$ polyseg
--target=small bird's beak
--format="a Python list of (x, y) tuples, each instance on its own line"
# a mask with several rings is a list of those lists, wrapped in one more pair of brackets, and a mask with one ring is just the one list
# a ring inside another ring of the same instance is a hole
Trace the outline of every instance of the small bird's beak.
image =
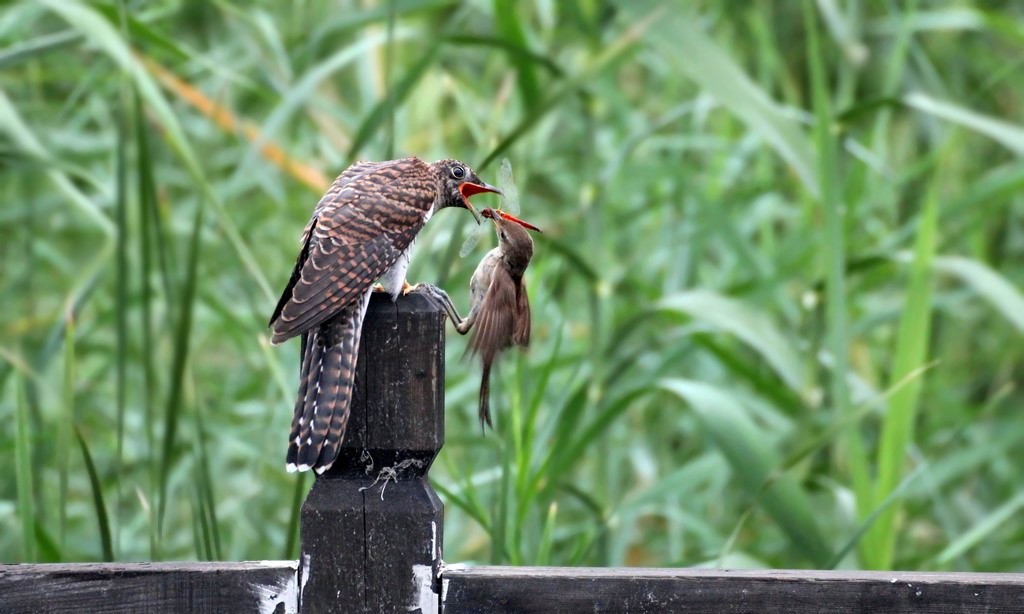
[(504, 219), (518, 224), (526, 229), (535, 231), (540, 233), (544, 233), (541, 229), (529, 223), (515, 217), (503, 211), (498, 211), (499, 215)]
[(469, 197), (476, 194), (489, 192), (501, 195), (503, 193), (497, 188), (485, 183), (478, 184), (471, 182), (464, 182), (459, 185), (459, 190), (463, 197), (466, 208), (472, 213), (478, 224), (481, 222), (481, 218), (477, 211), (472, 206), (469, 202)]

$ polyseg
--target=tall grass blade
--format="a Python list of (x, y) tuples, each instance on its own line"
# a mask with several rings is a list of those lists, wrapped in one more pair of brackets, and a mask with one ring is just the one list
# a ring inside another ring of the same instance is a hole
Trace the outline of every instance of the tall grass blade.
[[(124, 457), (125, 419), (127, 390), (129, 286), (130, 276), (128, 265), (129, 246), (128, 241), (128, 164), (127, 153), (129, 136), (127, 105), (123, 105), (118, 114), (117, 138), (118, 136), (115, 203), (116, 245), (115, 250), (116, 272), (115, 290), (116, 352), (116, 458), (114, 466), (114, 476), (117, 483), (117, 542), (120, 546), (120, 512), (124, 507), (123, 490), (121, 480)], [(127, 102), (131, 98), (122, 91), (122, 101)]]
[(481, 170), (507, 151), (510, 147), (533, 128), (549, 113), (556, 108), (566, 98), (588, 85), (589, 81), (606, 70), (635, 46), (638, 41), (664, 10), (654, 10), (643, 18), (639, 19), (614, 41), (606, 46), (580, 71), (569, 78), (553, 93), (535, 106), (532, 113), (526, 115), (490, 152), (476, 169)]
[[(156, 442), (158, 382), (156, 370), (157, 356), (157, 337), (154, 333), (154, 297), (153, 281), (156, 277), (161, 281), (166, 301), (171, 302), (174, 296), (168, 267), (171, 259), (165, 242), (158, 208), (154, 168), (150, 151), (147, 126), (140, 97), (136, 91), (133, 97), (133, 117), (137, 163), (137, 199), (139, 226), (137, 246), (139, 268), (139, 300), (141, 304), (140, 348), (143, 376), (143, 389), (144, 425), (147, 457), (153, 462), (147, 463), (149, 501), (158, 500), (159, 464), (155, 461), (159, 456)], [(156, 522), (148, 522), (150, 558), (157, 559), (158, 541)]]
[(304, 497), (308, 489), (306, 483), (306, 472), (296, 476), (291, 502), (289, 508), (289, 519), (286, 532), (286, 540), (282, 560), (298, 559), (298, 554), (299, 541), (299, 521), (301, 517), (301, 508)]
[(989, 537), (1011, 519), (1019, 516), (1020, 509), (1024, 509), (1024, 493), (1020, 493), (983, 518), (976, 524), (953, 541), (941, 551), (936, 560), (940, 564), (945, 565), (960, 557)]
[(534, 563), (535, 565), (544, 566), (549, 564), (553, 540), (553, 536), (557, 512), (557, 503), (551, 503), (548, 510)]
[[(937, 187), (926, 196), (918, 227), (906, 301), (901, 316), (891, 374), (891, 381), (898, 381), (925, 364), (930, 339), (933, 263), (935, 253), (938, 218), (938, 202)], [(914, 429), (923, 378), (917, 378), (895, 392), (883, 421), (878, 456), (878, 473), (874, 496), (876, 501), (881, 501), (899, 484), (908, 451), (914, 442)], [(874, 569), (891, 569), (897, 534), (896, 519), (900, 507), (898, 503), (884, 510), (865, 538), (865, 544), (861, 551), (867, 566)]]
[(694, 81), (703, 89), (730, 110), (775, 149), (814, 198), (820, 195), (821, 187), (816, 173), (814, 151), (798, 123), (786, 115), (775, 101), (749, 77), (740, 65), (709, 36), (682, 13), (670, 14), (659, 20), (659, 27), (653, 30), (652, 43), (664, 58), (668, 59), (677, 70)]
[(661, 300), (656, 307), (659, 311), (686, 315), (733, 334), (757, 351), (787, 385), (800, 395), (806, 394), (802, 364), (799, 356), (793, 351), (794, 343), (786, 338), (764, 314), (740, 302), (709, 290), (692, 290), (671, 295)]
[[(828, 381), (832, 401), (841, 417), (846, 417), (855, 414), (848, 384), (850, 343), (847, 308), (848, 295), (846, 275), (847, 261), (844, 217), (847, 207), (843, 199), (838, 163), (839, 148), (832, 129), (833, 119), (832, 105), (827, 89), (816, 17), (810, 0), (803, 0), (803, 14), (808, 30), (807, 51), (815, 121), (814, 135), (817, 152), (817, 168), (820, 190), (820, 202), (825, 220), (825, 228), (819, 247), (826, 265), (826, 306), (827, 340), (832, 362)], [(867, 456), (859, 427), (854, 423), (844, 440), (846, 452), (845, 459), (850, 471), (858, 511), (861, 516), (867, 514), (873, 502)]]
[(100, 536), (100, 543), (104, 561), (109, 562), (114, 561), (114, 552), (109, 519), (103, 496), (103, 488), (86, 442), (80, 431), (76, 426), (74, 430), (75, 437), (78, 443), (89, 480)]
[(35, 37), (8, 46), (0, 51), (0, 69), (10, 68), (27, 60), (68, 47), (78, 42), (81, 37), (78, 33), (71, 31), (60, 31)]
[(204, 534), (208, 535), (207, 543), (210, 560), (222, 560), (221, 538), (218, 520), (216, 498), (214, 490), (214, 483), (210, 467), (209, 456), (206, 443), (207, 435), (205, 424), (203, 403), (197, 401), (195, 409), (196, 465), (194, 470), (199, 506), (199, 511), (204, 521)]
[(958, 278), (962, 283), (969, 287), (985, 300), (1010, 322), (1019, 331), (1024, 333), (1024, 294), (1010, 283), (1007, 278), (985, 264), (974, 259), (956, 256), (939, 256), (934, 259), (934, 266), (936, 271)]
[(184, 377), (188, 361), (197, 281), (199, 256), (201, 249), (201, 237), (205, 208), (198, 207), (193, 221), (191, 237), (189, 245), (187, 265), (177, 308), (177, 319), (174, 329), (174, 350), (172, 355), (170, 377), (168, 383), (168, 400), (165, 408), (163, 437), (159, 479), (159, 498), (157, 516), (157, 537), (161, 540), (167, 503), (169, 474), (174, 457), (178, 420), (183, 409)]
[(1012, 151), (1019, 156), (1024, 156), (1024, 128), (1018, 125), (988, 116), (937, 98), (921, 92), (913, 92), (903, 98), (904, 103), (912, 108), (962, 126), (992, 139)]
[(832, 569), (838, 567), (849, 553), (860, 544), (865, 536), (875, 525), (877, 519), (902, 498), (913, 484), (927, 469), (927, 465), (920, 465), (903, 479), (899, 485), (894, 489), (871, 510), (867, 513), (854, 532), (837, 552), (833, 558), (823, 569)]
[[(495, 28), (503, 40), (516, 47), (526, 49), (527, 43), (523, 23), (521, 19), (522, 11), (515, 0), (494, 0), (495, 22)], [(538, 105), (541, 97), (541, 88), (532, 62), (528, 61), (521, 55), (512, 55), (512, 60), (517, 72), (517, 85), (527, 114)]]
[[(733, 476), (747, 492), (757, 498), (758, 502), (775, 521), (797, 549), (815, 565), (822, 566), (833, 558), (832, 551), (811, 510), (812, 506), (806, 494), (792, 477), (784, 474), (773, 477), (772, 470), (781, 462), (756, 426), (745, 414), (743, 409), (730, 395), (707, 384), (681, 379), (665, 379), (658, 386), (678, 397), (696, 413), (709, 436), (733, 468)], [(764, 486), (771, 479), (771, 485)]]
[(386, 89), (386, 100), (391, 101), (387, 115), (385, 159), (393, 159), (394, 155), (395, 135), (395, 107), (393, 95), (392, 77), (394, 69), (394, 57), (395, 53), (394, 36), (394, 31), (397, 18), (397, 0), (389, 0), (388, 5), (387, 33), (388, 37), (386, 47), (384, 80)]
[[(167, 140), (186, 167), (207, 203), (214, 209), (219, 223), (239, 258), (268, 299), (273, 300), (274, 294), (269, 285), (251, 250), (226, 212), (209, 183), (201, 165), (175, 115), (153, 79), (147, 72), (140, 58), (107, 19), (88, 6), (76, 0), (41, 0), (45, 5), (105, 51), (116, 64), (130, 77), (140, 96), (161, 122)], [(108, 227), (109, 234), (113, 235), (113, 228)]]
[(61, 405), (62, 412), (58, 419), (56, 439), (59, 476), (59, 510), (60, 518), (58, 540), (59, 548), (62, 553), (66, 547), (67, 527), (68, 487), (70, 468), (71, 439), (72, 429), (76, 422), (75, 411), (76, 362), (75, 353), (75, 330), (73, 318), (70, 309), (66, 316), (64, 351), (64, 369), (62, 386)]
[(36, 561), (35, 538), (35, 502), (28, 408), (25, 396), (25, 381), (19, 376), (14, 376), (12, 384), (15, 390), (16, 425), (15, 458), (16, 485), (18, 500), (18, 513), (22, 534), (22, 562), (32, 562)]
[[(366, 143), (376, 134), (382, 123), (386, 121), (391, 122), (396, 108), (404, 101), (435, 63), (438, 50), (440, 45), (436, 43), (428, 48), (420, 59), (412, 66), (398, 83), (393, 88), (389, 88), (387, 95), (371, 112), (359, 127), (347, 154), (348, 160), (356, 160)], [(388, 148), (394, 147), (392, 142)], [(387, 157), (392, 155), (388, 152)]]
[(460, 33), (448, 35), (445, 39), (446, 44), (460, 46), (483, 47), (492, 48), (506, 52), (513, 59), (513, 63), (518, 66), (521, 62), (528, 62), (546, 70), (553, 77), (561, 78), (566, 76), (565, 71), (549, 57), (532, 51), (522, 46), (513, 43), (507, 40), (493, 38), (485, 36), (478, 36)]
[(388, 43), (394, 44), (411, 38), (417, 33), (407, 28), (397, 28), (391, 33), (374, 33), (360, 38), (358, 42), (340, 49), (312, 67), (295, 83), (291, 86), (278, 104), (267, 117), (262, 126), (260, 138), (252, 142), (249, 151), (243, 159), (236, 173), (247, 172), (251, 169), (251, 160), (264, 142), (275, 137), (278, 132), (301, 106), (308, 103), (313, 96), (316, 88), (339, 71), (355, 62), (375, 48)]

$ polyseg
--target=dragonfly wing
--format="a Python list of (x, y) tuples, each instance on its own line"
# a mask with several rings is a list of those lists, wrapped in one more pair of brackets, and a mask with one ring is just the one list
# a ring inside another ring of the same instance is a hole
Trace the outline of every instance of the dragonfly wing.
[(460, 249), (459, 254), (460, 257), (464, 258), (472, 252), (479, 242), (482, 231), (486, 230), (486, 226), (482, 224), (481, 225), (472, 227), (470, 232)]
[(498, 174), (498, 186), (502, 191), (502, 195), (500, 209), (517, 217), (520, 211), (518, 190), (514, 182), (511, 163), (508, 158), (503, 158), (501, 162)]

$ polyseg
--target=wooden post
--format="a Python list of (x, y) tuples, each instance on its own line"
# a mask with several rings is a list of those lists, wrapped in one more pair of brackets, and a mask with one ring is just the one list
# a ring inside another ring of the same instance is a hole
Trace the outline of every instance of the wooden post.
[(414, 293), (393, 303), (384, 293), (374, 293), (364, 322), (350, 418), (339, 458), (328, 472), (318, 476), (301, 509), (300, 612), (438, 612), (440, 602), (439, 587), (443, 518), (442, 503), (427, 481), (427, 471), (444, 441), (444, 314), (425, 298)]

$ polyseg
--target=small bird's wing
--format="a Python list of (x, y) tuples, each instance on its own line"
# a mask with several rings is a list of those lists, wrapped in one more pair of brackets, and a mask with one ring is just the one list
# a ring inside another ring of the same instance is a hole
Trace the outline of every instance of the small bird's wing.
[(475, 318), (468, 346), (468, 353), (481, 355), (482, 372), (478, 411), (481, 427), (492, 426), (489, 407), (490, 377), (492, 366), (498, 353), (511, 346), (515, 327), (516, 283), (505, 267), (500, 265), (493, 268), (490, 275), (490, 282), (480, 303), (474, 306)]
[(414, 157), (382, 163), (360, 163), (346, 170), (321, 200), (307, 229), (307, 236), (291, 279), (282, 296), (271, 322), (273, 343), (279, 343), (324, 323), (363, 295), (367, 289), (396, 262), (422, 228), (434, 203), (436, 188), (434, 174), (427, 164)]
[(516, 304), (514, 329), (512, 337), (513, 344), (524, 348), (529, 345), (531, 332), (531, 316), (528, 296), (525, 281), (522, 277), (517, 284), (516, 293)]
[(480, 354), (485, 364), (491, 362), (499, 352), (511, 346), (514, 330), (515, 317), (514, 310), (516, 302), (516, 287), (515, 282), (504, 267), (498, 266), (494, 268), (490, 283), (477, 312), (468, 347), (470, 354)]

